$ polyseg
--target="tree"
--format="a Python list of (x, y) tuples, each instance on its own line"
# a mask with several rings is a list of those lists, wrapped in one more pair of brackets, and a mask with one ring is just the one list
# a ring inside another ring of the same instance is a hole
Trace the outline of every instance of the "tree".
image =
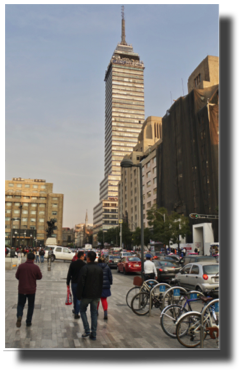
[(170, 246), (170, 243), (177, 244), (179, 248), (180, 241), (179, 236), (185, 237), (189, 232), (189, 222), (188, 218), (173, 211), (170, 215), (166, 209), (162, 207), (157, 209), (155, 204), (151, 209), (147, 211), (147, 218), (149, 226), (153, 229), (151, 236), (152, 236), (153, 240), (161, 242), (166, 245)]
[[(135, 231), (132, 234), (132, 240), (134, 244), (134, 245), (139, 246), (141, 245), (141, 228), (139, 227), (137, 227)], [(151, 232), (149, 228), (144, 228), (144, 245), (146, 245), (147, 246), (150, 242), (151, 236)]]
[(190, 233), (189, 220), (188, 218), (183, 215), (179, 215), (178, 213), (174, 212), (171, 214), (172, 226), (172, 241), (174, 244), (178, 244), (178, 250), (180, 247), (180, 236), (183, 238), (188, 234)]

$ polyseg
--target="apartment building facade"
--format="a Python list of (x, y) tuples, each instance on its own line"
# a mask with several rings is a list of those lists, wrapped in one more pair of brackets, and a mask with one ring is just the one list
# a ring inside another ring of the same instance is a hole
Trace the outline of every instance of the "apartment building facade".
[[(162, 118), (152, 116), (147, 118), (143, 124), (142, 129), (139, 135), (138, 141), (131, 154), (126, 156), (132, 160), (133, 164), (135, 165), (141, 162), (142, 166), (142, 186), (143, 208), (143, 219), (144, 227), (148, 227), (147, 216), (147, 210), (157, 203), (157, 168), (156, 151), (161, 142), (162, 132)], [(130, 168), (121, 168), (121, 180), (119, 183), (119, 218), (128, 221), (129, 227), (133, 232), (137, 227), (141, 227), (141, 218), (140, 199), (141, 195), (140, 190), (140, 170), (137, 166)]]
[(56, 224), (57, 230), (54, 231), (53, 237), (56, 237), (58, 245), (63, 243), (62, 232), (63, 208), (64, 194), (53, 193), (53, 184), (41, 179), (24, 179), (20, 177), (5, 181), (5, 244), (17, 246), (18, 245), (28, 246), (37, 245), (44, 245), (47, 237), (46, 231), (47, 227), (47, 221), (53, 218), (57, 220)]

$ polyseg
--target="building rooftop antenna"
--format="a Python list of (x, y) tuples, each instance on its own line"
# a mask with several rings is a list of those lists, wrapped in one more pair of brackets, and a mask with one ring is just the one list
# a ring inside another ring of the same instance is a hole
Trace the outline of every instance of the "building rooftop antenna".
[(122, 27), (121, 42), (122, 45), (127, 45), (125, 38), (126, 37), (125, 34), (125, 25), (124, 10), (124, 6), (121, 6), (122, 23)]

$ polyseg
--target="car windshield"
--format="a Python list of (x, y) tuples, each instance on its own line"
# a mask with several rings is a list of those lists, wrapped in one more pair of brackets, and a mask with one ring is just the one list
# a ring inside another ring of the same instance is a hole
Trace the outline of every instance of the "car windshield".
[(177, 266), (177, 263), (175, 263), (168, 261), (161, 261), (159, 262), (161, 266), (173, 267)]
[(134, 262), (141, 262), (141, 260), (137, 257), (131, 257), (127, 259), (129, 260), (127, 261)]
[(219, 266), (217, 265), (207, 265), (203, 266), (203, 273), (208, 275), (217, 274), (219, 271)]

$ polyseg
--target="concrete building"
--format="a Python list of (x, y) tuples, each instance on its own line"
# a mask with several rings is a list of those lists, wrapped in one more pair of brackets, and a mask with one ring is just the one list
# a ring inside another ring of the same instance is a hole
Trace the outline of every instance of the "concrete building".
[[(100, 214), (103, 210), (103, 201), (108, 203), (110, 198), (118, 198), (118, 184), (121, 172), (120, 163), (125, 155), (131, 153), (136, 143), (144, 121), (144, 65), (138, 54), (133, 51), (132, 45), (128, 45), (125, 38), (125, 25), (124, 14), (122, 11), (122, 26), (121, 41), (117, 46), (108, 65), (105, 75), (105, 157), (104, 179), (101, 181), (99, 192), (99, 202), (94, 208), (93, 215), (94, 233), (94, 241), (98, 230), (103, 228), (104, 219)], [(116, 217), (115, 223), (107, 224), (106, 229), (118, 224)]]
[[(219, 204), (218, 193), (219, 125), (219, 85), (214, 86), (202, 89), (193, 89), (187, 96), (177, 99), (163, 118), (162, 128), (163, 130), (163, 140), (157, 152), (158, 176), (157, 177), (158, 186), (157, 203), (158, 207), (165, 207), (169, 212), (175, 211), (188, 217), (190, 213), (195, 213), (209, 215), (217, 215)], [(212, 223), (215, 241), (219, 241), (218, 234), (218, 220), (207, 219), (204, 221)], [(190, 226), (201, 222), (198, 220), (190, 219)], [(187, 243), (192, 242), (192, 234), (187, 237)]]
[(98, 246), (98, 241), (97, 236), (99, 231), (102, 230), (103, 234), (106, 229), (117, 227), (118, 217), (118, 198), (116, 197), (108, 197), (108, 199), (100, 201), (99, 203), (94, 209), (93, 219), (95, 223), (93, 226), (93, 246), (96, 247)]
[(188, 78), (188, 93), (189, 93), (194, 89), (204, 89), (219, 84), (219, 57), (214, 56), (210, 56), (208, 55), (197, 67)]
[[(143, 187), (142, 191), (143, 197), (143, 216), (144, 226), (148, 228), (147, 215), (147, 210), (157, 203), (157, 173), (156, 152), (158, 147), (161, 142), (162, 132), (162, 118), (152, 116), (147, 118), (143, 124), (142, 129), (138, 137), (138, 141), (131, 154), (126, 156), (131, 159), (134, 164), (141, 162), (142, 164), (142, 173)], [(140, 196), (140, 177), (139, 168), (134, 167), (132, 168), (121, 169), (121, 180), (119, 183), (119, 219), (124, 219), (128, 220), (129, 227), (133, 232), (137, 227), (141, 227)]]
[(75, 232), (73, 228), (72, 229), (67, 227), (63, 227), (62, 230), (63, 241), (62, 244), (64, 246), (68, 246), (72, 244), (74, 244), (74, 240)]
[(53, 237), (56, 237), (58, 244), (62, 244), (62, 231), (63, 209), (63, 204), (64, 194), (53, 193), (53, 184), (41, 179), (24, 179), (20, 177), (5, 181), (5, 244), (26, 245), (30, 246), (38, 244), (41, 245), (45, 244), (46, 238), (47, 221), (53, 218), (57, 219), (56, 225), (58, 229), (54, 231)]

